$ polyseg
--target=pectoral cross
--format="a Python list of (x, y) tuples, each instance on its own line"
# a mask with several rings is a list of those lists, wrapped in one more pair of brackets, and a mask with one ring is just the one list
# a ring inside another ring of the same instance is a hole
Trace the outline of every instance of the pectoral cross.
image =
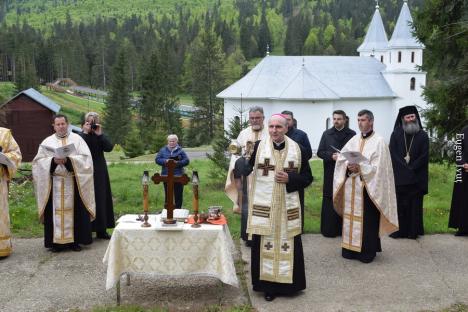
[(166, 182), (167, 186), (167, 195), (166, 193), (167, 204), (165, 208), (167, 209), (167, 218), (165, 222), (172, 224), (176, 222), (176, 220), (173, 220), (174, 200), (174, 183), (179, 183), (185, 186), (190, 181), (186, 173), (181, 176), (174, 176), (174, 170), (176, 166), (176, 160), (169, 159), (166, 164), (168, 171), (167, 176), (162, 176), (158, 173), (154, 174), (151, 179), (155, 184), (159, 184), (161, 182)]
[(260, 169), (264, 170), (263, 171), (262, 175), (264, 176), (268, 176), (269, 175), (269, 171), (274, 171), (276, 166), (270, 165), (269, 160), (270, 162), (269, 158), (265, 158), (264, 160), (264, 164), (258, 164), (257, 168)]
[(284, 171), (288, 173), (294, 172), (297, 173), (298, 171), (298, 167), (294, 167), (294, 161), (289, 161), (288, 164), (288, 168), (284, 168)]

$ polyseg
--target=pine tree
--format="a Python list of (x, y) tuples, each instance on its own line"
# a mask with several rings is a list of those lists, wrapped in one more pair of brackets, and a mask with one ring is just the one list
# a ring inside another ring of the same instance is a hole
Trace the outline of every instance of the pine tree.
[(209, 143), (214, 136), (216, 129), (222, 125), (222, 100), (216, 98), (216, 94), (221, 91), (224, 86), (224, 55), (220, 38), (214, 32), (210, 27), (200, 34), (195, 43), (193, 48), (191, 60), (192, 82), (192, 93), (195, 105), (197, 109), (196, 116), (193, 118), (191, 130), (193, 132), (190, 136), (199, 141), (196, 143)]
[(268, 24), (266, 17), (266, 5), (265, 0), (262, 3), (262, 9), (261, 16), (258, 33), (258, 52), (260, 57), (265, 56), (266, 51), (268, 46), (268, 51), (270, 51), (273, 49), (270, 30)]
[(119, 144), (123, 144), (127, 135), (131, 131), (132, 111), (131, 113), (129, 86), (128, 71), (128, 62), (124, 51), (120, 51), (118, 54), (116, 63), (112, 69), (112, 78), (110, 84), (109, 94), (107, 100), (107, 104), (104, 110), (104, 123), (106, 128), (106, 132), (114, 143)]
[(414, 24), (416, 35), (426, 47), (422, 69), (428, 72), (428, 82), (423, 93), (430, 106), (425, 115), (428, 121), (428, 127), (434, 130), (434, 135), (441, 138), (452, 137), (468, 123), (468, 24), (467, 19), (468, 5), (467, 1), (426, 1), (422, 11), (416, 13)]
[(20, 69), (17, 73), (15, 84), (15, 90), (17, 93), (27, 89), (32, 88), (39, 90), (40, 85), (37, 76), (35, 66), (32, 62), (27, 61), (23, 61)]

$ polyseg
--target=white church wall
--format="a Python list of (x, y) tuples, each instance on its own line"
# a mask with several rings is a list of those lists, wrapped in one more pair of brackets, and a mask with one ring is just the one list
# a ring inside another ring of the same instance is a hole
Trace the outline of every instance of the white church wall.
[[(298, 128), (306, 132), (309, 138), (312, 149), (316, 152), (322, 135), (326, 128), (327, 122), (327, 118), (330, 118), (329, 126), (332, 127), (332, 115), (333, 111), (339, 109), (344, 110), (350, 118), (350, 128), (359, 133), (357, 121), (357, 113), (363, 109), (369, 109), (374, 113), (375, 119), (375, 128), (385, 139), (388, 143), (391, 134), (396, 116), (393, 99), (346, 99), (338, 101), (313, 101), (261, 100), (242, 100), (242, 106), (246, 112), (243, 118), (248, 118), (248, 109), (253, 106), (259, 106), (263, 107), (265, 115), (265, 127), (269, 116), (275, 113), (279, 113), (284, 110), (288, 110), (292, 111), (298, 123)], [(224, 109), (224, 128), (227, 130), (229, 126), (229, 121), (239, 113), (233, 107), (240, 107), (240, 100), (234, 99), (226, 99)]]
[(358, 112), (364, 109), (370, 110), (374, 115), (374, 130), (384, 137), (387, 143), (389, 142), (396, 116), (394, 112), (394, 106), (392, 98), (386, 99), (346, 99), (336, 103), (333, 110), (343, 110), (349, 116), (350, 120), (349, 127), (358, 133), (359, 133), (359, 129), (357, 119)]

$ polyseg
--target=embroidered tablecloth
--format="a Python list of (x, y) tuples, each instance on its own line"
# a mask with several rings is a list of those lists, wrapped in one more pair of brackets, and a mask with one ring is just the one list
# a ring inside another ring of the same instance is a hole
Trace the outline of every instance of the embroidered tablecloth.
[(161, 275), (200, 275), (216, 277), (224, 283), (238, 287), (238, 280), (236, 274), (232, 254), (236, 251), (227, 225), (218, 225), (204, 224), (199, 228), (193, 228), (188, 224), (179, 224), (178, 228), (171, 230), (157, 230), (156, 225), (160, 226), (159, 215), (152, 215), (148, 217), (152, 227), (141, 228), (141, 222), (136, 221), (136, 215), (125, 215), (119, 219), (118, 224), (113, 233), (104, 257), (103, 261), (107, 266), (106, 289), (110, 289), (114, 287), (123, 273), (141, 273)]

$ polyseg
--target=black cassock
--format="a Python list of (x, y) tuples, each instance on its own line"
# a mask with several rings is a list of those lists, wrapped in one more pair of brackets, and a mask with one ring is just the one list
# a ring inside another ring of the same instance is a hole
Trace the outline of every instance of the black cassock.
[[(449, 221), (449, 228), (456, 228), (459, 230), (459, 234), (468, 235), (468, 173), (462, 167), (457, 167), (457, 171), (454, 184), (451, 206)], [(457, 162), (458, 166), (468, 163), (468, 126), (462, 129), (464, 137), (462, 140), (462, 160)]]
[(113, 145), (104, 134), (99, 136), (92, 133), (90, 134), (80, 133), (81, 136), (85, 141), (90, 149), (93, 161), (94, 175), (95, 200), (96, 202), (96, 217), (92, 224), (92, 228), (94, 232), (101, 233), (106, 232), (106, 229), (115, 227), (112, 197), (109, 175), (108, 176), (107, 164), (104, 156), (104, 152), (109, 152), (113, 150)]
[[(253, 290), (278, 295), (289, 295), (306, 288), (305, 271), (301, 235), (294, 236), (294, 258), (293, 281), (291, 284), (266, 281), (260, 280), (260, 249), (261, 236), (257, 235), (253, 235), (251, 251), (251, 273)], [(289, 181), (286, 185), (286, 190), (288, 193), (302, 190), (313, 182), (313, 178), (312, 173), (307, 156), (301, 147), (301, 169), (299, 173), (292, 172), (288, 173)], [(255, 143), (254, 151), (246, 169), (246, 175), (252, 171), (255, 164), (255, 160), (258, 147), (260, 140)], [(273, 143), (275, 150), (282, 150), (285, 146), (284, 142), (278, 146)]]
[[(390, 236), (395, 238), (402, 237), (415, 239), (419, 235), (424, 235), (423, 216), (423, 197), (428, 191), (429, 140), (425, 131), (421, 130), (413, 136), (404, 133), (404, 130), (400, 127), (396, 127), (391, 135), (389, 148), (390, 150), (395, 181), (398, 213), (399, 230)], [(405, 158), (407, 149), (409, 150), (410, 160), (407, 165)]]
[[(78, 188), (75, 178), (74, 180), (74, 221), (73, 231), (74, 229), (74, 244), (82, 244), (87, 245), (92, 243), (92, 236), (90, 216), (83, 203), (80, 197)], [(46, 248), (55, 248), (60, 249), (71, 246), (73, 243), (67, 244), (57, 244), (53, 243), (53, 212), (52, 205), (53, 188), (50, 193), (49, 198), (44, 211), (44, 244)], [(69, 172), (73, 172), (73, 167), (70, 160), (68, 158), (65, 166)], [(58, 165), (52, 159), (50, 171), (52, 175)]]
[(342, 229), (342, 221), (340, 216), (336, 212), (333, 206), (333, 181), (335, 165), (336, 162), (333, 160), (332, 156), (336, 151), (330, 146), (333, 146), (340, 150), (356, 133), (352, 130), (346, 127), (341, 130), (337, 130), (334, 126), (324, 132), (321, 139), (317, 153), (319, 158), (323, 159), (324, 176), (323, 187), (323, 194), (320, 229), (323, 236), (328, 237), (335, 237), (341, 235)]

